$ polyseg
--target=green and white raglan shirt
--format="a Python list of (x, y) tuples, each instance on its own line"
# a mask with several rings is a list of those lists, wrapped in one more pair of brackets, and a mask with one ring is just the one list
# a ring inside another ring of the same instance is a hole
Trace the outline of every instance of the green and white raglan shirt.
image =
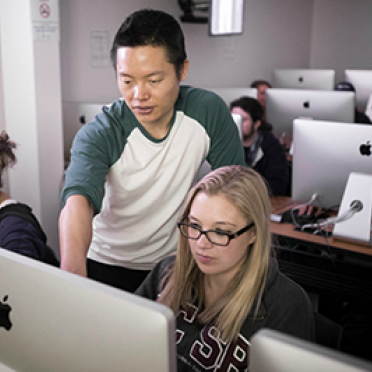
[(123, 100), (117, 100), (111, 106), (105, 107), (95, 120), (81, 128), (74, 140), (71, 152), (71, 163), (66, 172), (65, 186), (61, 196), (63, 204), (73, 194), (83, 195), (92, 203), (95, 215), (93, 222), (93, 236), (87, 257), (99, 262), (138, 270), (149, 270), (160, 260), (175, 250), (177, 240), (176, 225), (185, 197), (191, 186), (197, 172), (204, 160), (208, 161), (213, 169), (226, 165), (240, 164), (245, 166), (244, 153), (237, 129), (227, 106), (221, 98), (210, 92), (185, 86), (181, 86), (171, 127), (166, 137), (160, 140), (152, 138), (141, 125)]

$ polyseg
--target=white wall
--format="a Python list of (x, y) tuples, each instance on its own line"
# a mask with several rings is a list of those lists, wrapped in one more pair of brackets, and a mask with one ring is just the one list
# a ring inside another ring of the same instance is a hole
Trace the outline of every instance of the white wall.
[(12, 140), (18, 144), (16, 154), (18, 161), (15, 167), (8, 172), (9, 178), (9, 186), (11, 197), (30, 206), (40, 221), (48, 237), (49, 244), (58, 254), (58, 232), (57, 225), (60, 208), (59, 196), (63, 174), (63, 146), (61, 100), (60, 51), (58, 38), (46, 41), (34, 40), (32, 32), (32, 22), (31, 11), (39, 7), (38, 1), (24, 0), (10, 1), (0, 0), (1, 54), (1, 68), (3, 96), (2, 102), (4, 113), (5, 126)]
[(61, 0), (60, 5), (61, 33), (61, 64), (62, 86), (62, 96), (64, 101), (97, 103), (114, 101), (120, 94), (116, 86), (116, 78), (112, 67), (94, 68), (91, 64), (91, 31), (109, 31), (111, 44), (118, 28), (126, 17), (134, 11), (144, 7), (160, 8), (170, 13), (176, 13), (178, 9), (177, 0), (138, 0), (134, 1), (122, 0)]
[(238, 36), (208, 37), (207, 25), (182, 24), (186, 37), (187, 47), (191, 65), (188, 78), (186, 82), (192, 85), (211, 87), (247, 87), (254, 79), (263, 78), (272, 81), (272, 70), (277, 67), (309, 67), (312, 16), (313, 6), (313, 0), (250, 0), (245, 2), (244, 17), (244, 34)]
[[(3, 83), (1, 71), (2, 71), (1, 64), (1, 42), (0, 44), (0, 131), (4, 130), (5, 128), (5, 123), (4, 104), (3, 87)], [(9, 193), (9, 191), (8, 176), (7, 171), (4, 171), (2, 175), (2, 183), (3, 185), (2, 190), (8, 193)]]
[[(271, 74), (274, 67), (309, 67), (311, 38), (311, 29), (313, 6), (313, 0), (245, 0), (244, 34), (237, 36), (209, 37), (207, 24), (181, 24), (185, 34), (187, 51), (191, 65), (186, 83), (198, 86), (248, 86), (253, 79), (264, 78), (271, 80)], [(100, 103), (113, 101), (119, 95), (112, 66), (97, 69), (91, 66), (90, 35), (91, 31), (109, 31), (111, 41), (124, 18), (135, 10), (145, 7), (166, 10), (178, 19), (182, 13), (176, 0), (139, 0), (135, 1), (113, 0), (63, 0), (60, 5), (61, 29), (62, 96), (64, 101)]]
[(334, 68), (336, 71), (336, 81), (340, 81), (344, 79), (343, 72), (346, 69), (372, 69), (372, 0), (314, 0), (314, 16), (312, 34), (310, 66), (315, 68), (326, 67)]

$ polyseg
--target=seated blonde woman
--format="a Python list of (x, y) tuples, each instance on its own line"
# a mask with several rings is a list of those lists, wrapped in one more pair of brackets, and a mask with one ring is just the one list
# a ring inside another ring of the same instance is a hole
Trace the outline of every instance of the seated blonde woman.
[(189, 192), (178, 227), (180, 232), (176, 255), (165, 259), (156, 266), (136, 292), (137, 294), (169, 306), (177, 316), (177, 343), (178, 371), (202, 371), (221, 370), (248, 371), (250, 337), (261, 328), (266, 327), (309, 340), (314, 339), (313, 311), (310, 301), (302, 288), (280, 273), (273, 255), (270, 228), (270, 202), (267, 189), (260, 175), (250, 168), (238, 166), (229, 166), (220, 168), (208, 174)]

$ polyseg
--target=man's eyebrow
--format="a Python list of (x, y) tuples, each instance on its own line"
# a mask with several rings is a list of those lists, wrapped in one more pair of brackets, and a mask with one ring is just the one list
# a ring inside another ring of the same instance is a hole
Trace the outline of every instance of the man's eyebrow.
[[(164, 71), (163, 71), (159, 70), (161, 71), (155, 71), (148, 74), (144, 76), (145, 78), (152, 77), (152, 76), (164, 74)], [(123, 76), (132, 78), (133, 76), (127, 73), (123, 72), (119, 70), (118, 72)]]

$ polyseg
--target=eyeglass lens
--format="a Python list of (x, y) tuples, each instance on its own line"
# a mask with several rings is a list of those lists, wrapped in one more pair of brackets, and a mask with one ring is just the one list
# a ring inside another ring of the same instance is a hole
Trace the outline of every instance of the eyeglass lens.
[[(228, 245), (229, 241), (229, 237), (226, 233), (215, 231), (207, 231), (209, 232), (205, 232), (205, 234), (210, 242), (214, 244), (221, 245)], [(199, 239), (202, 233), (197, 227), (186, 225), (181, 225), (181, 231), (183, 235), (190, 238), (195, 240)]]

